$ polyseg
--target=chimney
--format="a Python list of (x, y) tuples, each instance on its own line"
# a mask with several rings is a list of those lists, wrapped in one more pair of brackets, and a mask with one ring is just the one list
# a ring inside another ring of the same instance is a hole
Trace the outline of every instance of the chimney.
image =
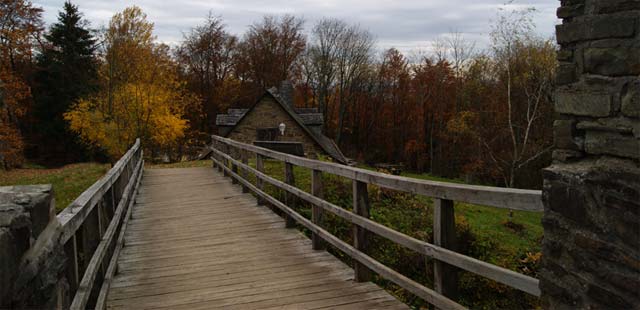
[(280, 85), (279, 90), (278, 88), (278, 93), (282, 101), (286, 104), (292, 108), (293, 108), (293, 84), (288, 80), (283, 80)]

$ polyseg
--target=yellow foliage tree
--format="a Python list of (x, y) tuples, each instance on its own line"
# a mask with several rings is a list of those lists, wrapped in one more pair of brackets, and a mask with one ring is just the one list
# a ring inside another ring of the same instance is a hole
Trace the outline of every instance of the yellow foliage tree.
[(70, 128), (80, 134), (86, 142), (102, 148), (114, 159), (122, 155), (137, 137), (141, 137), (144, 147), (153, 154), (168, 149), (184, 136), (187, 122), (183, 117), (184, 109), (196, 99), (185, 90), (185, 84), (179, 79), (176, 66), (169, 54), (169, 48), (165, 45), (154, 43), (153, 24), (146, 20), (146, 15), (135, 5), (114, 16), (104, 34), (105, 47), (103, 63), (100, 70), (101, 90), (91, 97), (79, 100), (69, 112), (65, 114), (65, 118), (70, 124)]

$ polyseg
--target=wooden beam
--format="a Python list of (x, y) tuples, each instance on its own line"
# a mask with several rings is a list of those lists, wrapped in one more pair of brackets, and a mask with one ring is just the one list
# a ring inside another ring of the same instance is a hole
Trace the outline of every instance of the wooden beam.
[[(358, 215), (364, 218), (369, 218), (370, 205), (368, 197), (367, 184), (359, 181), (352, 181), (353, 191), (353, 212)], [(366, 254), (368, 251), (369, 244), (371, 240), (368, 231), (364, 228), (354, 224), (353, 231), (354, 248)], [(354, 278), (356, 282), (366, 282), (372, 280), (371, 271), (366, 266), (356, 261), (354, 264), (354, 270), (355, 274)]]
[[(244, 165), (248, 165), (248, 151), (240, 150), (241, 160)], [(243, 168), (241, 174), (243, 179), (244, 178), (246, 181), (248, 178), (248, 170)], [(248, 193), (249, 191), (247, 187), (243, 185), (242, 188), (242, 192), (244, 193)]]
[[(434, 245), (456, 252), (457, 248), (457, 243), (455, 231), (455, 224), (454, 205), (453, 201), (444, 199), (435, 199), (434, 206), (434, 218), (433, 229)], [(454, 300), (457, 298), (458, 272), (457, 268), (437, 259), (434, 263), (434, 289), (445, 296)]]
[[(323, 193), (322, 172), (318, 170), (312, 170), (311, 189), (311, 193), (312, 195), (321, 199), (323, 198)], [(315, 204), (312, 204), (312, 222), (317, 225), (321, 227), (322, 220), (323, 214), (323, 209)], [(323, 241), (319, 236), (312, 232), (312, 248), (315, 250), (325, 250), (325, 245)]]
[[(284, 173), (285, 179), (286, 184), (293, 186), (295, 186), (294, 166), (289, 163), (285, 163), (284, 167), (285, 167)], [(289, 206), (296, 204), (295, 197), (294, 195), (288, 192), (285, 192), (285, 204)], [(289, 216), (285, 216), (286, 222), (286, 228), (295, 228), (295, 221)]]
[[(256, 154), (256, 170), (262, 173), (264, 173), (264, 156), (260, 155), (261, 154)], [(264, 181), (260, 178), (256, 176), (256, 185), (260, 190), (264, 191)], [(258, 205), (264, 205), (264, 201), (259, 195), (258, 198)]]

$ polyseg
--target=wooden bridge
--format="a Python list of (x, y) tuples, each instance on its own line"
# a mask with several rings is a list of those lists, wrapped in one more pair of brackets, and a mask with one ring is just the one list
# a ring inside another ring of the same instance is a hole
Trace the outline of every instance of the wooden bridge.
[[(455, 252), (454, 200), (495, 207), (542, 212), (540, 192), (417, 180), (289, 155), (219, 137), (213, 136), (212, 161), (215, 168), (145, 169), (139, 140), (107, 174), (58, 215), (63, 231), (61, 239), (68, 257), (68, 277), (73, 294), (72, 309), (132, 308), (208, 309), (213, 308), (256, 309), (278, 308), (297, 309), (401, 309), (408, 308), (381, 288), (370, 282), (374, 274), (396, 284), (441, 309), (464, 309), (452, 299), (457, 281), (455, 269), (466, 270), (539, 297), (538, 280)], [(433, 197), (435, 202), (434, 239), (432, 243), (413, 238), (370, 220), (367, 184)], [(428, 288), (380, 263), (367, 254), (370, 244), (371, 234), (375, 234), (437, 261), (434, 265), (434, 288)], [(322, 173), (338, 175), (353, 180), (353, 212), (322, 199)], [(353, 223), (353, 244), (347, 243), (320, 226), (320, 220), (326, 211)], [(295, 187), (293, 165), (312, 170), (312, 184), (310, 193)], [(284, 182), (264, 173), (265, 159), (284, 161)], [(312, 205), (312, 215), (309, 220), (289, 206), (296, 198)], [(324, 250), (328, 244), (353, 259), (353, 269)], [(265, 183), (287, 192), (284, 203), (266, 193)], [(311, 241), (294, 228), (296, 223), (312, 232)], [(271, 209), (281, 210), (285, 219), (273, 213)], [(248, 164), (250, 156), (255, 159), (255, 168)]]

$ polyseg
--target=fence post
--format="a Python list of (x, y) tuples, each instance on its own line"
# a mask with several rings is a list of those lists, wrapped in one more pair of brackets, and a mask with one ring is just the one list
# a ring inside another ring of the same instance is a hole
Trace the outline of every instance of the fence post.
[[(229, 146), (225, 144), (223, 153), (227, 155), (229, 155)], [(227, 158), (222, 158), (222, 162), (225, 167), (228, 167), (228, 162)], [(224, 177), (229, 176), (229, 174), (226, 169), (223, 169), (223, 175), (226, 176)]]
[[(367, 184), (361, 181), (353, 180), (353, 209), (354, 213), (363, 217), (369, 218), (369, 210), (370, 206), (368, 197)], [(353, 224), (353, 231), (354, 247), (360, 251), (366, 254), (369, 243), (369, 233), (365, 229)], [(364, 265), (356, 261), (354, 264), (355, 282), (366, 282), (371, 280), (371, 271)]]
[[(241, 158), (241, 162), (246, 165), (248, 165), (248, 158), (247, 151), (243, 150), (240, 151)], [(249, 179), (248, 178), (248, 170), (243, 168), (241, 174), (242, 178), (245, 180)], [(242, 188), (242, 192), (244, 193), (248, 193), (249, 191), (248, 187), (246, 187), (243, 183)]]
[[(260, 154), (256, 153), (256, 169), (260, 172), (264, 173), (264, 156)], [(256, 175), (256, 185), (259, 190), (264, 191), (264, 181)], [(265, 201), (264, 200), (261, 196), (258, 196), (258, 205), (264, 205)]]
[[(434, 215), (433, 232), (434, 244), (450, 250), (455, 251), (456, 247), (455, 221), (454, 210), (454, 205), (453, 201), (445, 199), (435, 199), (434, 208)], [(434, 262), (434, 290), (451, 299), (455, 300), (457, 293), (457, 268), (443, 262), (436, 260)]]
[[(319, 198), (323, 198), (323, 196), (322, 171), (313, 169), (312, 172), (311, 194)], [(322, 219), (322, 208), (312, 204), (312, 222), (315, 224), (320, 226)], [(320, 237), (314, 233), (312, 233), (312, 246), (313, 250), (325, 250), (325, 245)]]
[[(285, 162), (285, 183), (295, 187), (295, 180), (294, 176), (293, 165)], [(290, 193), (285, 191), (285, 204), (290, 207), (293, 207), (295, 200), (295, 196)], [(295, 221), (289, 215), (285, 215), (286, 223), (286, 228), (295, 228)]]
[[(229, 153), (229, 156), (233, 159), (238, 159), (238, 156), (236, 156), (237, 151), (239, 151), (235, 148), (232, 148)], [(231, 161), (231, 168), (232, 172), (238, 175), (238, 167), (235, 163)], [(233, 177), (232, 178), (232, 184), (238, 184), (239, 182), (237, 178)]]

